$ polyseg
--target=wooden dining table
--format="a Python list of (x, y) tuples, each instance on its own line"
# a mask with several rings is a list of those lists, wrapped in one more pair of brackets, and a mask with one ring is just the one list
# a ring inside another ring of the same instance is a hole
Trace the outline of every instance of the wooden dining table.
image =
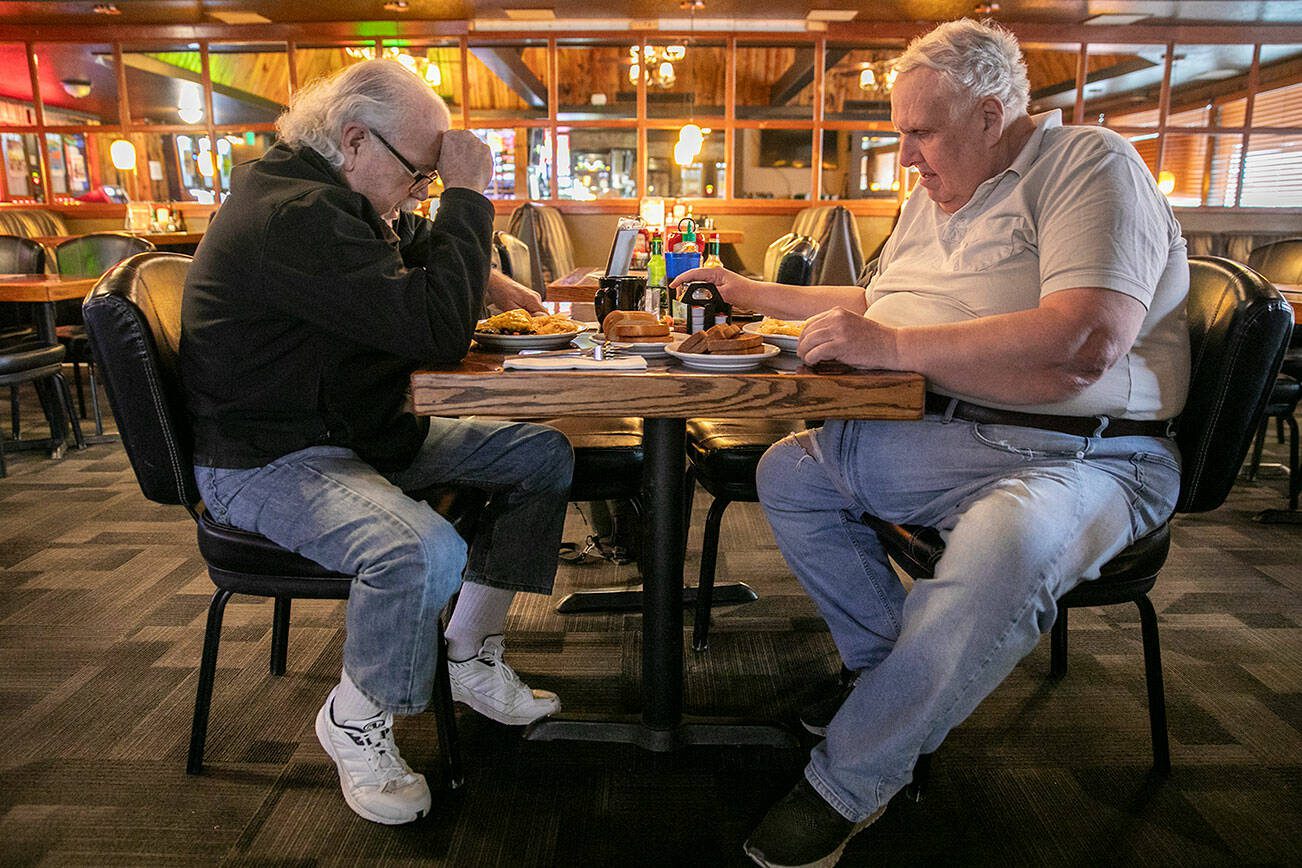
[[(41, 341), (48, 345), (57, 344), (55, 305), (60, 301), (83, 298), (96, 283), (96, 278), (69, 278), (47, 274), (0, 274), (0, 303), (32, 303), (35, 307), (37, 332)], [(19, 441), (9, 443), (5, 448), (31, 448), (35, 446), (48, 449), (52, 458), (62, 457), (66, 448), (68, 419), (64, 417), (61, 401), (51, 402), (52, 436), (48, 441)], [(84, 448), (87, 442), (80, 429), (80, 425), (74, 417), (71, 422), (76, 448)]]
[[(133, 236), (150, 242), (160, 249), (168, 249), (177, 248), (192, 249), (199, 243), (203, 236), (203, 232), (128, 232)], [(41, 244), (54, 247), (63, 242), (81, 236), (75, 235), (53, 235), (49, 236), (38, 236), (31, 239)]]
[(416, 371), (411, 378), (413, 404), (416, 414), (507, 418), (600, 417), (634, 416), (643, 418), (644, 464), (641, 485), (648, 543), (640, 559), (644, 585), (640, 716), (631, 720), (599, 720), (550, 717), (531, 725), (526, 737), (537, 740), (566, 739), (631, 743), (660, 752), (690, 744), (792, 744), (788, 730), (771, 724), (683, 719), (683, 637), (684, 481), (685, 428), (688, 417), (785, 418), (920, 419), (923, 413), (925, 379), (914, 373), (853, 370), (845, 367), (806, 368), (793, 356), (783, 354), (750, 371), (723, 373), (695, 371), (674, 362), (651, 361), (644, 372), (550, 370), (540, 371), (503, 370), (501, 354), (472, 351), (462, 364)]

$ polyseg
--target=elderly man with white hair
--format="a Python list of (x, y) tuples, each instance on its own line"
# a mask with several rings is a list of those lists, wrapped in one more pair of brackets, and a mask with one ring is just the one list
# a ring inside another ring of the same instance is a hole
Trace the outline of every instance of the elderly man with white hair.
[[(430, 699), (439, 652), (436, 641), (439, 612), (460, 586), (459, 602), (446, 632), (453, 697), (499, 722), (523, 725), (560, 708), (556, 695), (528, 688), (502, 659), (507, 612), (515, 591), (550, 592), (572, 473), (572, 451), (562, 434), (544, 426), (416, 417), (407, 409), (408, 377), (417, 366), (463, 359), (486, 295), (503, 307), (540, 307), (530, 290), (489, 275), (493, 206), (482, 194), (493, 170), (490, 150), (468, 131), (451, 130), (448, 109), (423, 81), (393, 61), (367, 61), (307, 86), (278, 121), (279, 141), (260, 159), (235, 169), (231, 192), (202, 240), (187, 278), (182, 305), (181, 371), (194, 433), (195, 477), (207, 507), (219, 521), (252, 530), (335, 571), (356, 575), (347, 608), (342, 675), (316, 716), (316, 735), (337, 766), (345, 801), (361, 816), (385, 825), (410, 822), (430, 811), (427, 781), (403, 762), (392, 735), (393, 715), (421, 712)], [(481, 488), (490, 495), (484, 517), (470, 549), (445, 519), (405, 493), (444, 484)], [(399, 213), (424, 199), (436, 174), (446, 186), (434, 221)]]
[[(1063, 127), (1058, 111), (1028, 116), (1028, 79), (1015, 37), (994, 24), (952, 21), (915, 40), (900, 59), (891, 101), (904, 165), (918, 171), (920, 191), (909, 197), (868, 287), (775, 287), (715, 269), (690, 272), (677, 280), (713, 280), (728, 301), (784, 318), (808, 318), (797, 348), (804, 361), (921, 372), (929, 382), (923, 422), (835, 421), (777, 443), (764, 457), (758, 473), (759, 496), (788, 564), (819, 607), (856, 682), (830, 720), (797, 787), (771, 809), (744, 848), (761, 865), (833, 865), (850, 837), (871, 822), (910, 779), (918, 754), (929, 752), (999, 684), (1056, 619), (1056, 598), (1171, 515), (1178, 492), (1180, 455), (1166, 424), (1182, 410), (1188, 383), (1189, 351), (1184, 315), (1189, 273), (1179, 226), (1139, 155), (1123, 137), (1099, 127)], [(894, 523), (937, 526), (948, 540), (934, 577), (905, 592), (874, 533), (858, 520), (865, 512)]]

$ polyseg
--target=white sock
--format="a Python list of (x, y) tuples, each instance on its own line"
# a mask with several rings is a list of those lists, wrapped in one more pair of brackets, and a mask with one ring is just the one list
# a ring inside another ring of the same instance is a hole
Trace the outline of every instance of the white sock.
[(341, 672), (340, 684), (336, 690), (332, 712), (335, 723), (343, 723), (349, 721), (364, 720), (377, 716), (383, 710), (360, 691), (345, 670)]
[(448, 656), (451, 661), (463, 661), (475, 656), (488, 636), (504, 633), (508, 612), (516, 591), (466, 582), (461, 588), (452, 617), (445, 633), (448, 644)]

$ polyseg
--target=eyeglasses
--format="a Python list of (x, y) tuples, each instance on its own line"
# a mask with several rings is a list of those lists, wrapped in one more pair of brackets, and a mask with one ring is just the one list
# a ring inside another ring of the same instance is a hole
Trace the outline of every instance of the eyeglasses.
[(431, 185), (438, 177), (437, 169), (424, 172), (419, 170), (403, 156), (375, 130), (371, 129), (371, 133), (403, 167), (414, 178), (409, 189), (413, 193), (422, 186)]

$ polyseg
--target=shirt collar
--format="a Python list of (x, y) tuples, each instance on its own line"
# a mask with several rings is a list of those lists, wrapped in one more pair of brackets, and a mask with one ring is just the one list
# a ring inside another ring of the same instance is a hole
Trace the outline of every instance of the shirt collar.
[(979, 207), (1002, 180), (1010, 173), (1022, 177), (1038, 159), (1047, 130), (1062, 127), (1060, 108), (1030, 117), (1035, 125), (1031, 135), (1010, 165), (1005, 169), (980, 184), (969, 201), (962, 206), (961, 211), (971, 206)]

